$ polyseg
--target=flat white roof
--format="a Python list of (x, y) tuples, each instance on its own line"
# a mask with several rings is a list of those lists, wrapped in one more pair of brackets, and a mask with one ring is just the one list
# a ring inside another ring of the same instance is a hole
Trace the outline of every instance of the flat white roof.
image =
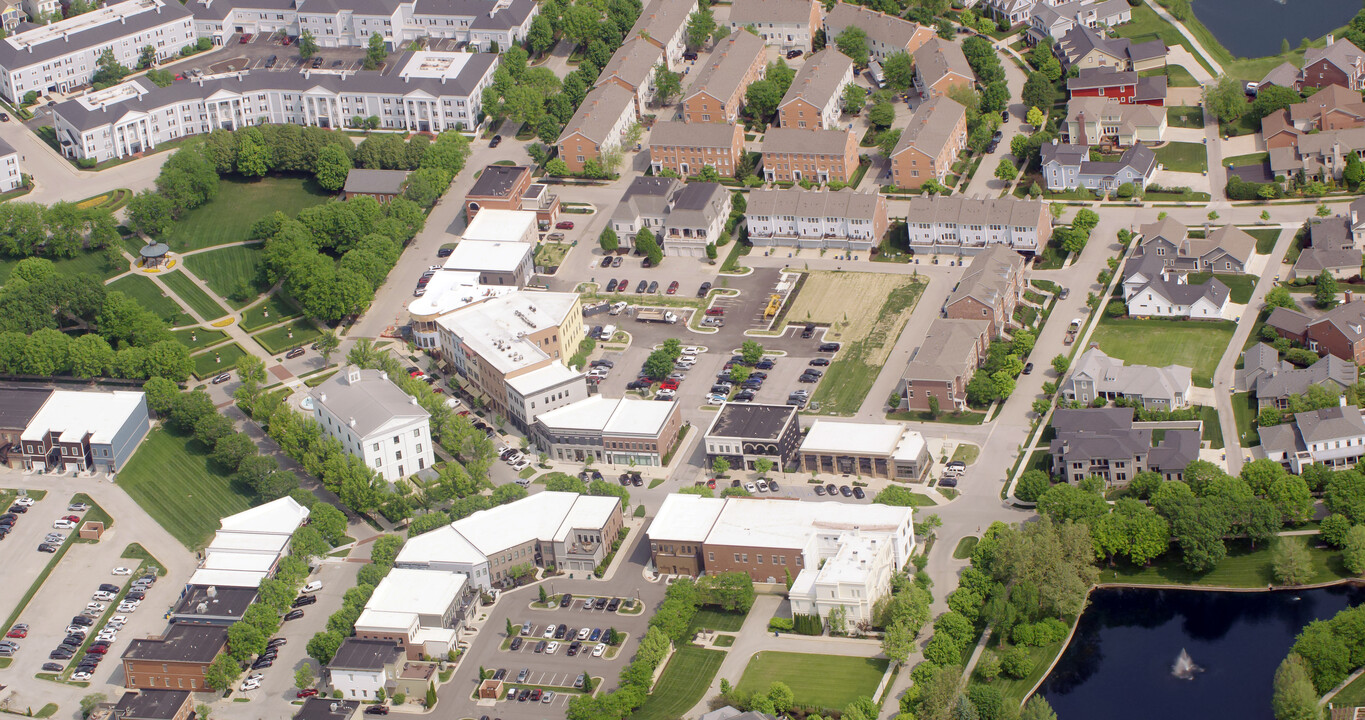
[(699, 543), (704, 541), (726, 504), (726, 500), (722, 498), (708, 498), (696, 495), (671, 493), (665, 499), (646, 533), (651, 540), (658, 539), (695, 542)]
[(278, 556), (274, 554), (249, 553), (216, 550), (210, 547), (206, 552), (205, 560), (200, 565), (201, 569), (250, 571), (259, 572), (269, 572), (273, 566)]
[(411, 58), (398, 73), (401, 78), (422, 78), (446, 80), (453, 80), (457, 78), (473, 54), (461, 52), (418, 51), (413, 53)]
[(870, 532), (891, 532), (911, 520), (914, 508), (877, 505), (857, 505), (831, 501), (815, 502), (759, 498), (731, 498), (726, 504), (705, 541), (711, 544), (763, 547), (804, 548), (813, 534), (818, 531), (835, 532), (857, 528)]
[(606, 426), (620, 399), (594, 395), (576, 402), (538, 415), (536, 420), (550, 428), (566, 430), (594, 430), (599, 431)]
[(597, 395), (537, 416), (537, 420), (547, 427), (560, 430), (596, 431), (616, 435), (630, 435), (657, 436), (676, 407), (676, 401), (653, 401), (630, 398), (608, 398)]
[(544, 367), (507, 379), (507, 383), (511, 388), (524, 397), (535, 394), (544, 389), (551, 388), (570, 381), (584, 378), (582, 373), (567, 367), (561, 362), (557, 360)]
[(571, 532), (577, 529), (597, 529), (606, 524), (612, 513), (619, 503), (619, 498), (612, 496), (579, 495), (564, 517), (552, 539), (558, 542), (566, 540)]
[(463, 240), (519, 242), (534, 233), (537, 227), (537, 214), (533, 211), (517, 211), (497, 209), (481, 209), (467, 227), (463, 235)]
[(477, 512), (452, 524), (409, 539), (396, 559), (399, 564), (460, 563), (473, 565), (486, 561), (488, 556), (534, 540), (547, 542), (565, 539), (573, 529), (599, 528), (604, 526), (619, 505), (618, 498), (580, 495), (566, 492), (544, 491), (512, 503)]
[(230, 551), (259, 553), (273, 555), (279, 554), (287, 545), (291, 538), (289, 534), (270, 534), (246, 533), (220, 530), (216, 532), (213, 540), (205, 551)]
[(459, 595), (468, 580), (464, 574), (437, 570), (393, 568), (375, 589), (365, 607), (366, 611), (409, 612), (432, 615), (443, 615)]
[(394, 562), (401, 564), (414, 564), (423, 565), (436, 562), (476, 565), (488, 559), (478, 549), (451, 526), (447, 525), (409, 539), (403, 546)]
[(290, 497), (287, 496), (221, 519), (221, 529), (226, 531), (291, 535), (309, 517), (309, 510)]
[(357, 632), (365, 630), (384, 632), (395, 632), (412, 633), (419, 627), (417, 614), (413, 612), (397, 612), (372, 610), (367, 608), (360, 615), (354, 624)]
[(801, 452), (845, 453), (859, 455), (891, 455), (899, 444), (903, 433), (908, 431), (900, 424), (838, 422), (817, 419), (811, 426), (800, 448)]
[(893, 459), (898, 460), (914, 460), (918, 459), (925, 445), (924, 437), (918, 432), (907, 429), (902, 435), (893, 453)]
[(438, 324), (452, 333), (470, 350), (505, 374), (534, 365), (550, 357), (539, 344), (529, 339), (526, 335), (562, 325), (577, 306), (579, 296), (575, 293), (517, 291), (454, 311), (438, 319)]
[(267, 572), (260, 571), (256, 572), (250, 571), (215, 569), (199, 569), (194, 572), (187, 584), (191, 585), (256, 588), (267, 575)]
[(145, 393), (138, 391), (82, 391), (54, 390), (20, 436), (22, 440), (42, 440), (50, 432), (60, 432), (60, 441), (70, 443), (81, 442), (88, 432), (92, 444), (110, 443), (118, 431), (128, 419), (144, 402)]
[(479, 275), (477, 271), (456, 271), (447, 269), (435, 274), (429, 282), (423, 295), (412, 300), (408, 306), (409, 312), (416, 315), (427, 316), (446, 313), (486, 299), (511, 292), (517, 288), (510, 286), (487, 286), (479, 283)]
[[(459, 243), (443, 265), (444, 271), (512, 272), (522, 265), (527, 257), (533, 252), (533, 246), (529, 243), (520, 241), (521, 235), (511, 239), (491, 241), (466, 238)], [(499, 212), (490, 210), (480, 212), (475, 219), (476, 223), (487, 212)], [(531, 213), (533, 221), (535, 213)]]

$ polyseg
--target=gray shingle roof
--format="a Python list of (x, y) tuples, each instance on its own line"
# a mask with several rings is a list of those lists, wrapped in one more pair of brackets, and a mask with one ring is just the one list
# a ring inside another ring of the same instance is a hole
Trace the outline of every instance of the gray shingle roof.
[(665, 43), (677, 33), (687, 21), (692, 10), (697, 7), (696, 0), (655, 0), (643, 8), (635, 24), (626, 35), (627, 39), (636, 37), (643, 32), (660, 44)]
[(1138, 73), (1134, 71), (1121, 71), (1111, 66), (1081, 68), (1076, 77), (1067, 79), (1067, 89), (1071, 91), (1123, 85), (1136, 85), (1138, 81)]
[(1295, 423), (1305, 443), (1323, 442), (1329, 440), (1365, 435), (1365, 420), (1356, 406), (1349, 405), (1325, 408), (1318, 410), (1299, 413), (1295, 415)]
[(1343, 38), (1338, 38), (1332, 44), (1322, 48), (1310, 47), (1305, 50), (1305, 68), (1325, 59), (1331, 63), (1349, 74), (1353, 71), (1356, 61), (1365, 54), (1351, 42)]
[(796, 216), (871, 220), (875, 218), (878, 204), (884, 202), (876, 192), (859, 193), (848, 188), (839, 191), (817, 190), (807, 190), (797, 187), (787, 189), (775, 188), (756, 189), (750, 193), (747, 204), (747, 214), (758, 216)]
[(797, 99), (802, 99), (816, 107), (824, 107), (831, 97), (840, 91), (842, 82), (854, 65), (851, 60), (833, 48), (829, 48), (809, 56), (796, 75), (780, 103), (779, 107)]
[(1345, 268), (1355, 268), (1358, 273), (1362, 262), (1362, 255), (1359, 250), (1349, 249), (1334, 249), (1304, 248), (1294, 266), (1294, 271), (1297, 277), (1316, 276), (1324, 270), (1337, 270)]
[(917, 222), (968, 225), (993, 224), (1012, 227), (1033, 227), (1041, 232), (1047, 223), (1047, 211), (1043, 202), (1035, 200), (1021, 200), (1009, 198), (970, 198), (955, 195), (926, 197), (918, 196), (910, 198), (910, 206), (907, 216)]
[(408, 171), (400, 170), (384, 170), (362, 169), (351, 169), (347, 176), (344, 188), (344, 193), (367, 193), (396, 195), (402, 191), (402, 187), (408, 176)]
[(1292, 366), (1284, 368), (1278, 366), (1259, 376), (1255, 383), (1254, 388), (1257, 397), (1262, 399), (1287, 397), (1292, 394), (1306, 394), (1310, 386), (1328, 383), (1333, 384), (1342, 389), (1355, 384), (1358, 378), (1358, 370), (1353, 363), (1333, 355), (1328, 354), (1309, 367), (1300, 369)]
[(1023, 271), (1024, 260), (1019, 253), (1003, 245), (993, 245), (974, 257), (956, 287), (950, 294), (945, 302), (945, 308), (967, 298), (973, 298), (988, 306), (993, 306), (1007, 291), (1010, 279)]
[(560, 135), (560, 141), (575, 133), (579, 133), (598, 144), (604, 143), (612, 127), (621, 116), (635, 101), (635, 94), (623, 87), (613, 83), (606, 83), (589, 91), (573, 116)]
[(848, 138), (851, 131), (835, 129), (828, 130), (791, 128), (771, 128), (765, 133), (760, 152), (764, 154), (773, 153), (777, 154), (798, 153), (842, 156), (846, 150)]
[(1365, 338), (1365, 301), (1357, 301), (1340, 305), (1325, 313), (1319, 318), (1309, 323), (1313, 325), (1324, 322), (1330, 323), (1352, 343), (1358, 342)]
[(633, 179), (613, 213), (612, 218), (624, 221), (632, 221), (636, 218), (644, 216), (661, 217), (667, 214), (667, 208), (671, 199), (681, 188), (682, 182), (676, 178), (639, 176)]
[(990, 333), (990, 323), (984, 320), (962, 320), (939, 318), (932, 322), (919, 348), (912, 357), (903, 373), (903, 377), (910, 380), (935, 380), (950, 381), (959, 377), (964, 367), (965, 359), (972, 355), (982, 336)]
[(1265, 321), (1268, 326), (1292, 335), (1301, 336), (1305, 334), (1312, 320), (1309, 316), (1301, 312), (1287, 308), (1275, 307)]
[(739, 88), (749, 70), (757, 59), (765, 54), (765, 43), (757, 36), (741, 28), (735, 31), (727, 38), (719, 42), (707, 62), (689, 88), (685, 100), (699, 93), (704, 93), (723, 102), (729, 99)]
[(901, 135), (892, 153), (894, 157), (912, 146), (931, 156), (936, 156), (953, 137), (953, 132), (961, 118), (965, 117), (966, 108), (954, 100), (945, 96), (937, 96), (922, 104), (911, 118), (908, 125), (902, 130)]
[[(79, 49), (109, 44), (118, 39), (151, 29), (179, 19), (191, 17), (191, 12), (180, 3), (155, 0), (156, 9), (125, 15), (121, 21), (106, 22), (70, 32), (66, 36), (23, 47), (25, 37), (22, 31), (0, 41), (0, 65), (10, 70), (41, 63), (69, 54)], [(127, 3), (141, 4), (149, 0), (126, 0)], [(50, 32), (50, 26), (42, 26), (37, 32)]]
[(598, 77), (597, 86), (605, 83), (609, 78), (616, 77), (636, 89), (648, 83), (657, 66), (663, 61), (663, 49), (641, 38), (633, 38), (620, 46), (612, 56)]
[(921, 25), (862, 6), (839, 2), (826, 16), (824, 23), (828, 28), (844, 28), (856, 26), (862, 29), (870, 39), (891, 47), (906, 48)]
[(729, 17), (731, 23), (741, 26), (763, 23), (779, 23), (783, 24), (806, 23), (810, 21), (813, 0), (736, 0), (731, 7)]
[(730, 150), (735, 139), (735, 126), (721, 123), (688, 123), (677, 121), (656, 122), (650, 133), (650, 147), (692, 147), (715, 148)]
[(942, 79), (951, 75), (960, 76), (974, 82), (976, 77), (961, 48), (958, 44), (935, 37), (914, 51), (915, 67), (926, 86), (933, 86)]
[(1144, 365), (1126, 365), (1122, 360), (1110, 357), (1097, 347), (1090, 347), (1077, 360), (1073, 372), (1068, 378), (1064, 387), (1071, 386), (1078, 380), (1087, 380), (1093, 382), (1096, 393), (1103, 394), (1114, 393), (1124, 397), (1139, 397), (1145, 399), (1161, 399), (1174, 404), (1177, 394), (1186, 394), (1191, 387), (1192, 370), (1188, 367), (1173, 365), (1158, 368)]
[(338, 373), (311, 391), (310, 397), (343, 422), (353, 422), (350, 427), (360, 439), (397, 418), (427, 418), (430, 414), (419, 405), (413, 397), (404, 392), (379, 370), (363, 369), (352, 366)]

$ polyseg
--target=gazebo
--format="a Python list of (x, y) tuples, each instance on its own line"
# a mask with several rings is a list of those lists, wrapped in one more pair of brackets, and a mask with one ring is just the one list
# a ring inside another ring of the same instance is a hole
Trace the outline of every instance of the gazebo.
[(158, 267), (164, 262), (165, 258), (169, 251), (169, 246), (165, 243), (160, 242), (144, 245), (139, 251), (142, 267)]

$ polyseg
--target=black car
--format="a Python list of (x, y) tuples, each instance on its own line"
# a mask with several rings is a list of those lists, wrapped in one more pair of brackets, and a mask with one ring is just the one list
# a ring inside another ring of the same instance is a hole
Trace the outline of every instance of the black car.
[(865, 499), (866, 495), (865, 491), (860, 487), (854, 487), (853, 490), (853, 496), (857, 499)]
[(845, 497), (851, 497), (853, 493), (851, 487), (844, 485), (839, 488), (839, 493)]
[(285, 614), (284, 621), (289, 621), (301, 618), (304, 616), (304, 611), (300, 609), (294, 609)]
[(626, 387), (628, 390), (647, 389), (653, 384), (646, 380), (636, 380), (628, 383)]
[(805, 383), (807, 384), (819, 382), (819, 377), (817, 376), (807, 374), (803, 374), (798, 377), (798, 383)]
[(746, 389), (741, 391), (734, 396), (733, 400), (737, 402), (747, 402), (752, 401), (755, 397), (755, 393), (751, 390)]
[(49, 653), (49, 659), (56, 660), (68, 660), (73, 657), (74, 652), (58, 648)]
[(949, 476), (945, 476), (940, 479), (939, 484), (938, 482), (939, 487), (956, 487), (957, 483), (957, 478)]
[(617, 287), (617, 279), (610, 279), (606, 287), (606, 292), (610, 293), (616, 291)]
[(610, 256), (605, 256), (601, 262), (599, 267), (606, 268), (611, 267), (613, 258)]
[(504, 668), (500, 668), (494, 673), (493, 679), (497, 680), (501, 680), (505, 678), (507, 674), (507, 670)]
[(841, 348), (840, 343), (834, 342), (827, 342), (819, 345), (817, 349), (821, 352), (836, 352)]
[(1004, 109), (1006, 110), (1002, 110), (1000, 114), (1002, 122), (1009, 122), (1009, 113), (1008, 109)]
[(638, 487), (643, 485), (643, 481), (641, 476), (638, 474), (633, 475), (631, 480), (632, 486)]
[(489, 147), (494, 148), (498, 146), (502, 141), (502, 136), (500, 135), (496, 135), (491, 139)]
[(138, 591), (132, 591), (125, 596), (125, 600), (134, 601), (140, 601), (145, 600), (145, 593)]
[(549, 642), (545, 640), (540, 640), (537, 644), (534, 649), (534, 653), (543, 653), (546, 648)]
[(805, 339), (813, 337), (815, 330), (815, 325), (812, 323), (807, 323), (803, 330), (801, 334), (801, 338)]
[(777, 481), (770, 479), (768, 481), (769, 491), (775, 492), (780, 490), (780, 487)]
[(814, 491), (817, 496), (826, 496), (826, 491), (824, 487), (825, 486), (817, 485), (814, 487)]
[(273, 68), (277, 63), (278, 59), (276, 55), (272, 55), (267, 58), (264, 67), (267, 69)]
[[(385, 715), (389, 714), (390, 708), (386, 705), (373, 705), (366, 708), (365, 714), (380, 715)], [(530, 691), (522, 691), (526, 693)]]
[(824, 486), (826, 491), (829, 495), (833, 495), (838, 492), (838, 488), (833, 483), (829, 483)]
[(561, 608), (566, 608), (571, 605), (573, 600), (573, 596), (568, 593), (564, 593), (561, 598), (560, 605)]
[(763, 370), (769, 370), (774, 368), (775, 364), (773, 360), (769, 359), (763, 359), (754, 366), (756, 369)]
[(311, 68), (316, 69), (322, 67), (324, 62), (323, 58), (319, 56), (315, 56), (311, 61)]
[(55, 553), (57, 550), (57, 546), (47, 543), (43, 543), (38, 546), (38, 551), (48, 553)]
[(18, 505), (10, 507), (8, 512), (22, 514), (27, 512), (28, 508), (24, 506)]
[(658, 281), (652, 281), (648, 287), (648, 293), (652, 294), (657, 293), (659, 284)]
[(1032, 362), (1027, 362), (1023, 369), (1021, 373), (1026, 375), (1031, 373), (1033, 371), (1034, 365)]
[(120, 590), (119, 586), (107, 583), (103, 583), (98, 586), (98, 590), (105, 592), (116, 593)]
[(251, 665), (251, 670), (258, 670), (268, 668), (273, 666), (273, 659), (259, 659)]
[(989, 154), (994, 153), (998, 146), (998, 141), (992, 140), (987, 146), (984, 153)]
[(438, 250), (437, 255), (438, 258), (443, 258), (448, 257), (453, 254), (453, 248), (443, 247)]
[(698, 54), (694, 51), (685, 51), (682, 56), (684, 60), (695, 62), (698, 58)]
[(573, 641), (569, 646), (566, 654), (570, 657), (576, 656), (580, 650), (582, 645), (577, 641)]
[(523, 639), (520, 637), (514, 637), (510, 645), (510, 650), (515, 651), (519, 651), (523, 644)]
[(566, 624), (560, 624), (556, 629), (553, 637), (557, 640), (562, 639), (567, 635), (568, 629)]
[(809, 366), (828, 366), (831, 362), (825, 358), (815, 358), (809, 361)]
[(317, 602), (317, 595), (307, 595), (296, 598), (293, 602), (291, 607), (298, 608), (313, 604)]
[(285, 355), (286, 359), (291, 359), (296, 358), (302, 356), (305, 352), (305, 348), (299, 347), (291, 350)]
[(599, 359), (591, 362), (589, 367), (599, 367), (614, 368), (614, 362), (609, 360), (603, 359)]
[(83, 616), (74, 616), (72, 619), (70, 624), (83, 626), (87, 627), (93, 625), (93, 619)]
[(618, 598), (612, 598), (607, 605), (607, 610), (611, 612), (615, 612), (620, 605), (621, 600)]
[(786, 54), (787, 59), (793, 59), (801, 57), (804, 54), (802, 50), (796, 49), (787, 52), (787, 56)]
[(812, 368), (808, 368), (803, 371), (803, 375), (811, 375), (815, 377), (822, 377), (824, 371), (817, 370)]
[(635, 291), (637, 293), (644, 293), (648, 286), (648, 282), (642, 279), (637, 285)]
[(61, 663), (49, 662), (43, 664), (41, 669), (48, 672), (60, 672), (65, 668)]
[(705, 282), (701, 284), (701, 285), (697, 293), (697, 297), (705, 297), (706, 293), (711, 289), (712, 285), (710, 282)]

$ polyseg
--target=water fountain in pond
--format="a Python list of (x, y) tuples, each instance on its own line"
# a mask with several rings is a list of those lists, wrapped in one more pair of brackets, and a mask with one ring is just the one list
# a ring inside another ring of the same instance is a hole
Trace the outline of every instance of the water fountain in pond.
[(1192, 680), (1195, 674), (1202, 671), (1202, 668), (1194, 664), (1186, 650), (1182, 648), (1180, 653), (1172, 667), (1172, 675), (1179, 679)]

